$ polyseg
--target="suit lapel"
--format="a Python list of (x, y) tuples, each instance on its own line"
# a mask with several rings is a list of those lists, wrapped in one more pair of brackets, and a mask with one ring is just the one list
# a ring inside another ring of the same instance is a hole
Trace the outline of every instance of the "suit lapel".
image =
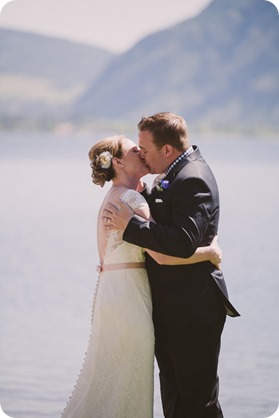
[[(194, 161), (200, 157), (201, 157), (200, 151), (196, 145), (193, 146), (194, 150), (191, 154), (179, 161), (166, 177), (162, 177), (162, 179), (169, 181), (171, 186), (171, 183), (179, 172), (180, 172), (182, 168), (191, 162)], [(168, 189), (166, 189), (162, 191), (158, 190), (156, 186), (152, 188), (151, 192), (148, 197), (148, 203), (152, 205), (153, 206), (155, 199), (161, 197), (161, 199), (165, 192), (166, 193)]]

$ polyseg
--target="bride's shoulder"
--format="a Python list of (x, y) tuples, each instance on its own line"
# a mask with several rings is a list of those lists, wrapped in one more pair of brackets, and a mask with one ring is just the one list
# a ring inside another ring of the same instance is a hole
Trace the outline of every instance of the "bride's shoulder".
[(132, 189), (128, 189), (122, 193), (120, 198), (121, 200), (122, 201), (126, 203), (133, 209), (137, 208), (143, 205), (147, 205), (147, 203), (144, 197), (138, 192)]
[(126, 203), (134, 212), (136, 214), (147, 220), (150, 219), (150, 212), (149, 207), (146, 200), (145, 199), (140, 193), (134, 190), (130, 189), (127, 189), (121, 196), (120, 200)]

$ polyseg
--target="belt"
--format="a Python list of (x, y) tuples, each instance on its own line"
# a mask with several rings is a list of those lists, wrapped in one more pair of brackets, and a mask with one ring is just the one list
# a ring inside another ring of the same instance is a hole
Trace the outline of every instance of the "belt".
[(125, 269), (141, 268), (145, 268), (145, 263), (143, 262), (127, 262), (125, 263), (115, 263), (102, 265), (98, 265), (96, 269), (99, 273), (101, 272), (114, 270)]

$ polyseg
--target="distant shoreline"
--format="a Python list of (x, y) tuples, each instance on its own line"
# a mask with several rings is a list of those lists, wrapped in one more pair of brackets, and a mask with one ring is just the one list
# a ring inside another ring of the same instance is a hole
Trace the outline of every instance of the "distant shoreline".
[[(24, 118), (19, 117), (17, 118), (8, 118), (0, 119), (0, 133), (8, 132), (37, 133), (52, 133), (60, 137), (73, 136), (90, 135), (94, 132), (106, 133), (110, 135), (118, 133), (123, 133), (128, 136), (137, 133), (137, 121), (111, 120), (78, 120), (62, 119), (58, 120), (50, 117), (45, 117), (36, 119)], [(237, 125), (233, 126), (229, 125), (216, 125), (204, 123), (194, 123), (188, 122), (190, 135), (196, 134), (217, 135), (254, 135), (257, 137), (274, 137), (279, 138), (279, 126), (251, 126)]]

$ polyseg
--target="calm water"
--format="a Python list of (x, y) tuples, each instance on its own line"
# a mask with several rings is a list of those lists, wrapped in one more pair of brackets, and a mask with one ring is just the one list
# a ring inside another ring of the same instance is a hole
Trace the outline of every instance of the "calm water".
[[(95, 268), (98, 261), (96, 249), (96, 214), (105, 191), (91, 184), (87, 153), (92, 141), (88, 138), (58, 138), (48, 135), (0, 135), (0, 189), (1, 203), (0, 226), (0, 263), (1, 281), (0, 304), (1, 325), (0, 362), (0, 402), (5, 413), (15, 418), (58, 418), (71, 392), (84, 357), (90, 329), (90, 312), (96, 277)], [(232, 136), (204, 137), (192, 135), (192, 142), (198, 144), (216, 175), (219, 184), (222, 208), (219, 235), (224, 254), (223, 268), (232, 301), (242, 314), (241, 318), (228, 318), (223, 336), (223, 344), (220, 362), (220, 398), (226, 418), (266, 418), (273, 414), (279, 404), (279, 339), (278, 300), (279, 286), (278, 271), (279, 203), (279, 140), (262, 138), (236, 138)], [(162, 418), (156, 369), (154, 417)]]

